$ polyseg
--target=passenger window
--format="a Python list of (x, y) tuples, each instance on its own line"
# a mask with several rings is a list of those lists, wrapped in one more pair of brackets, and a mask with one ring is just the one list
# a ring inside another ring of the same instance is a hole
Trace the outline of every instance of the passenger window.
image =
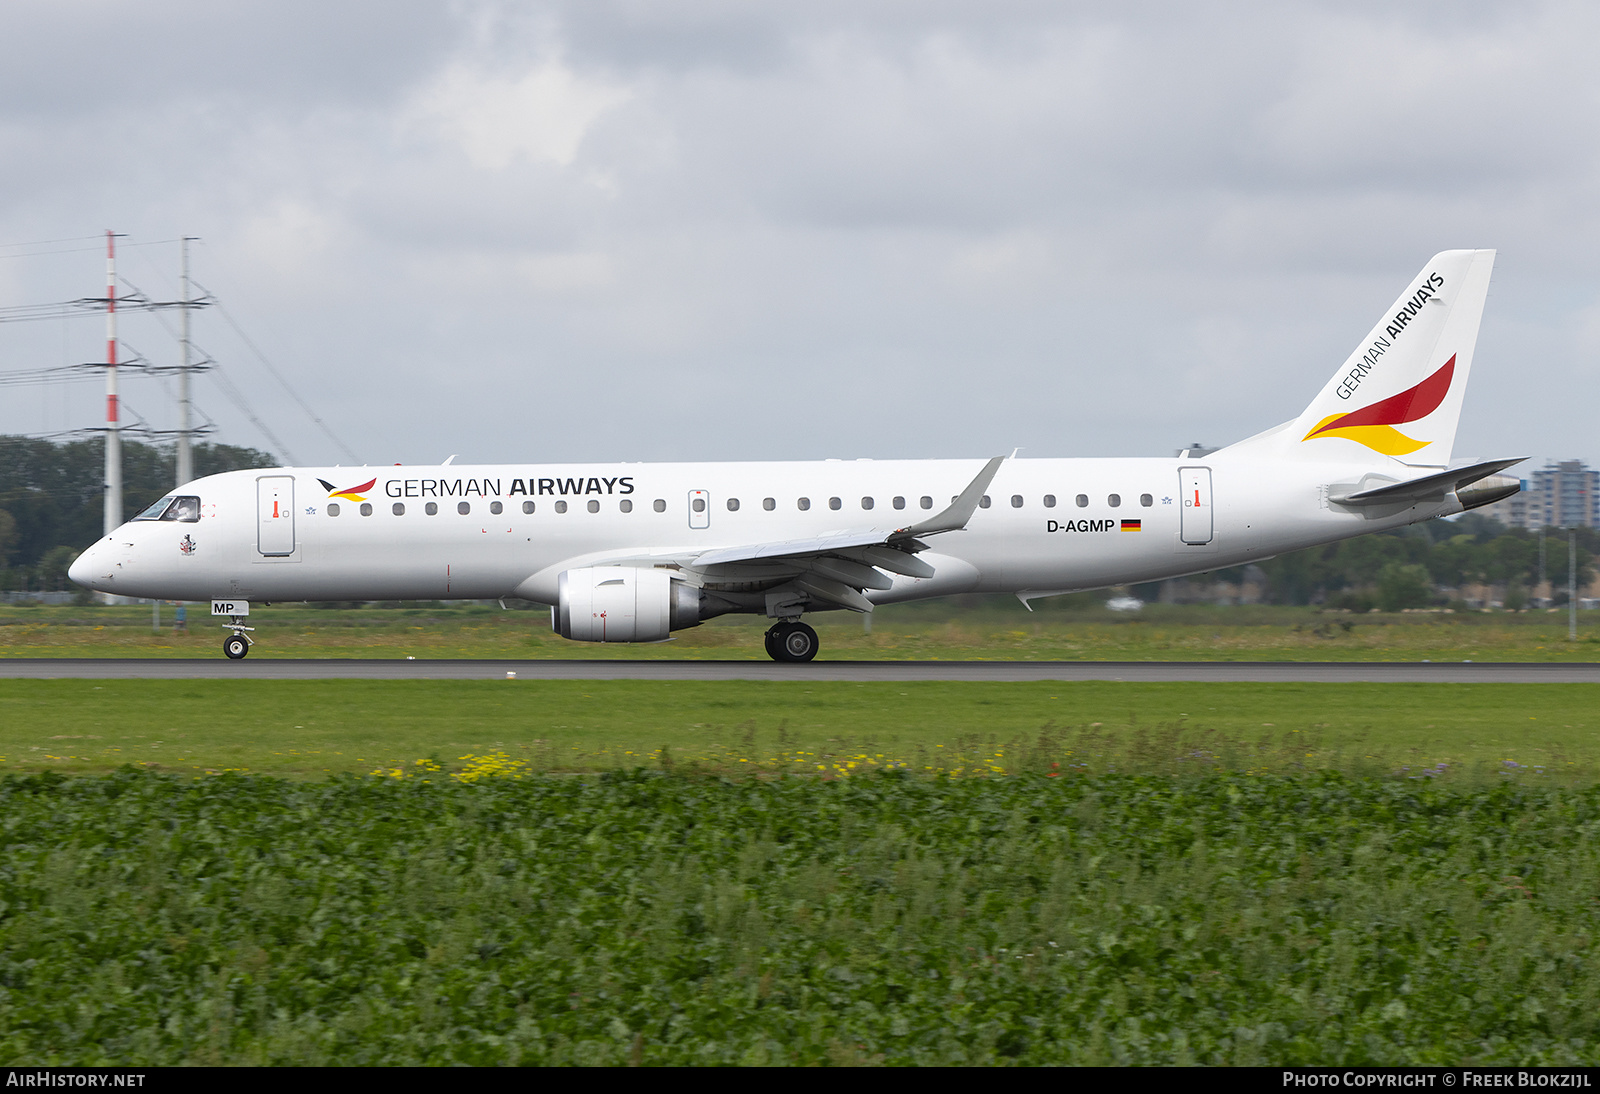
[(621, 512), (628, 513), (632, 511), (633, 504), (630, 499), (622, 499), (619, 503), (619, 508)]
[(987, 495), (980, 497), (979, 506), (984, 509), (990, 508), (991, 503), (991, 498)]
[(1011, 498), (1011, 504), (1013, 508), (1021, 508), (1023, 505), (1023, 497), (1020, 495), (1013, 495)]
[(653, 506), (654, 511), (660, 513), (666, 511), (666, 502), (662, 499), (654, 499)]
[(565, 500), (559, 500), (555, 502), (555, 511), (559, 514), (563, 514), (567, 512), (567, 504)]
[(862, 497), (861, 502), (861, 506), (863, 510), (871, 510), (874, 506), (874, 499), (871, 497)]
[(767, 511), (774, 511), (776, 503), (774, 498), (768, 497), (763, 499), (763, 509)]
[(797, 500), (797, 508), (801, 511), (808, 511), (810, 507), (810, 498), (802, 497)]
[(842, 500), (838, 497), (830, 497), (828, 503), (830, 510), (839, 510), (842, 506)]
[(919, 503), (921, 508), (925, 510), (931, 509), (933, 504), (933, 498), (930, 496), (921, 496)]
[(363, 517), (371, 516), (373, 512), (373, 506), (369, 503), (362, 503), (360, 506), (360, 515), (365, 516)]
[(1056, 505), (1056, 497), (1052, 494), (1046, 494), (1043, 499), (1043, 503), (1046, 508), (1054, 508)]
[(437, 503), (431, 501), (426, 503), (425, 508), (426, 515), (437, 515), (438, 511), (438, 507)]
[(498, 515), (503, 512), (503, 504), (499, 501), (495, 501), (490, 503), (490, 510), (491, 514)]
[(470, 503), (463, 501), (458, 503), (457, 510), (459, 515), (469, 515), (471, 508)]
[(738, 511), (740, 506), (739, 499), (730, 497), (727, 501), (727, 507), (730, 512)]
[(692, 498), (691, 505), (692, 510), (697, 513), (704, 512), (706, 508), (706, 500), (701, 497)]
[(897, 510), (904, 510), (906, 502), (904, 496), (895, 496), (892, 500), (893, 508)]
[(587, 508), (590, 513), (598, 513), (600, 509), (600, 504), (598, 500), (590, 499), (587, 504)]
[(405, 511), (405, 504), (397, 502), (392, 505), (392, 511), (393, 515), (400, 516), (404, 515)]
[(1140, 494), (1140, 505), (1144, 507), (1149, 507), (1153, 505), (1153, 498), (1151, 494)]
[(1079, 508), (1087, 507), (1089, 502), (1088, 496), (1084, 494), (1078, 494), (1075, 499), (1075, 503)]
[(531, 514), (535, 512), (536, 505), (533, 501), (529, 500), (522, 503), (522, 512), (525, 514)]
[(341, 509), (339, 503), (335, 502), (329, 502), (326, 507), (327, 514), (331, 517), (339, 517)]
[(1120, 507), (1121, 501), (1120, 495), (1115, 493), (1108, 495), (1107, 502), (1108, 506), (1113, 508)]

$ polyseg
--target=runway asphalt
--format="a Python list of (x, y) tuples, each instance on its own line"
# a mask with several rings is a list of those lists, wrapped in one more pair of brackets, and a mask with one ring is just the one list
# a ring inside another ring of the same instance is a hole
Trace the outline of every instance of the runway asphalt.
[(513, 672), (517, 680), (647, 680), (672, 681), (755, 680), (874, 682), (954, 681), (1300, 682), (1487, 683), (1492, 682), (1537, 683), (1600, 682), (1600, 663), (1358, 662), (1213, 662), (820, 661), (799, 665), (759, 661), (249, 659), (235, 662), (218, 657), (199, 659), (0, 659), (0, 679), (374, 679), (505, 679)]

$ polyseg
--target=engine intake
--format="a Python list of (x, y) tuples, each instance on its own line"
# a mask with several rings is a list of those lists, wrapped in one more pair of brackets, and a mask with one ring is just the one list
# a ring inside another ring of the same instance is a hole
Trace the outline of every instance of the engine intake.
[(665, 639), (671, 631), (696, 626), (701, 622), (701, 590), (681, 581), (674, 581), (667, 571), (611, 565), (564, 571), (558, 577), (559, 603), (552, 608), (552, 630), (570, 640), (596, 642), (650, 642)]

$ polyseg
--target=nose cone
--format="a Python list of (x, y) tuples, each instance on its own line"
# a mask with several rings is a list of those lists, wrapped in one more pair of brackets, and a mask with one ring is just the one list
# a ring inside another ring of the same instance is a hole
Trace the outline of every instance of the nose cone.
[(102, 543), (97, 543), (81, 553), (68, 569), (68, 577), (74, 583), (87, 588), (104, 591), (108, 586), (105, 574), (96, 572), (100, 567), (96, 557), (104, 555)]

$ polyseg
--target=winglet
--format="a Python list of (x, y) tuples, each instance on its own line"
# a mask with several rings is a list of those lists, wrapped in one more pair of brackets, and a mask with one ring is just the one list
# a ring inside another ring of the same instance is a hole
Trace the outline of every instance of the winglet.
[(923, 535), (963, 529), (978, 506), (980, 499), (989, 486), (1006, 457), (998, 456), (991, 459), (949, 507), (929, 519), (898, 530), (890, 538), (891, 542)]

